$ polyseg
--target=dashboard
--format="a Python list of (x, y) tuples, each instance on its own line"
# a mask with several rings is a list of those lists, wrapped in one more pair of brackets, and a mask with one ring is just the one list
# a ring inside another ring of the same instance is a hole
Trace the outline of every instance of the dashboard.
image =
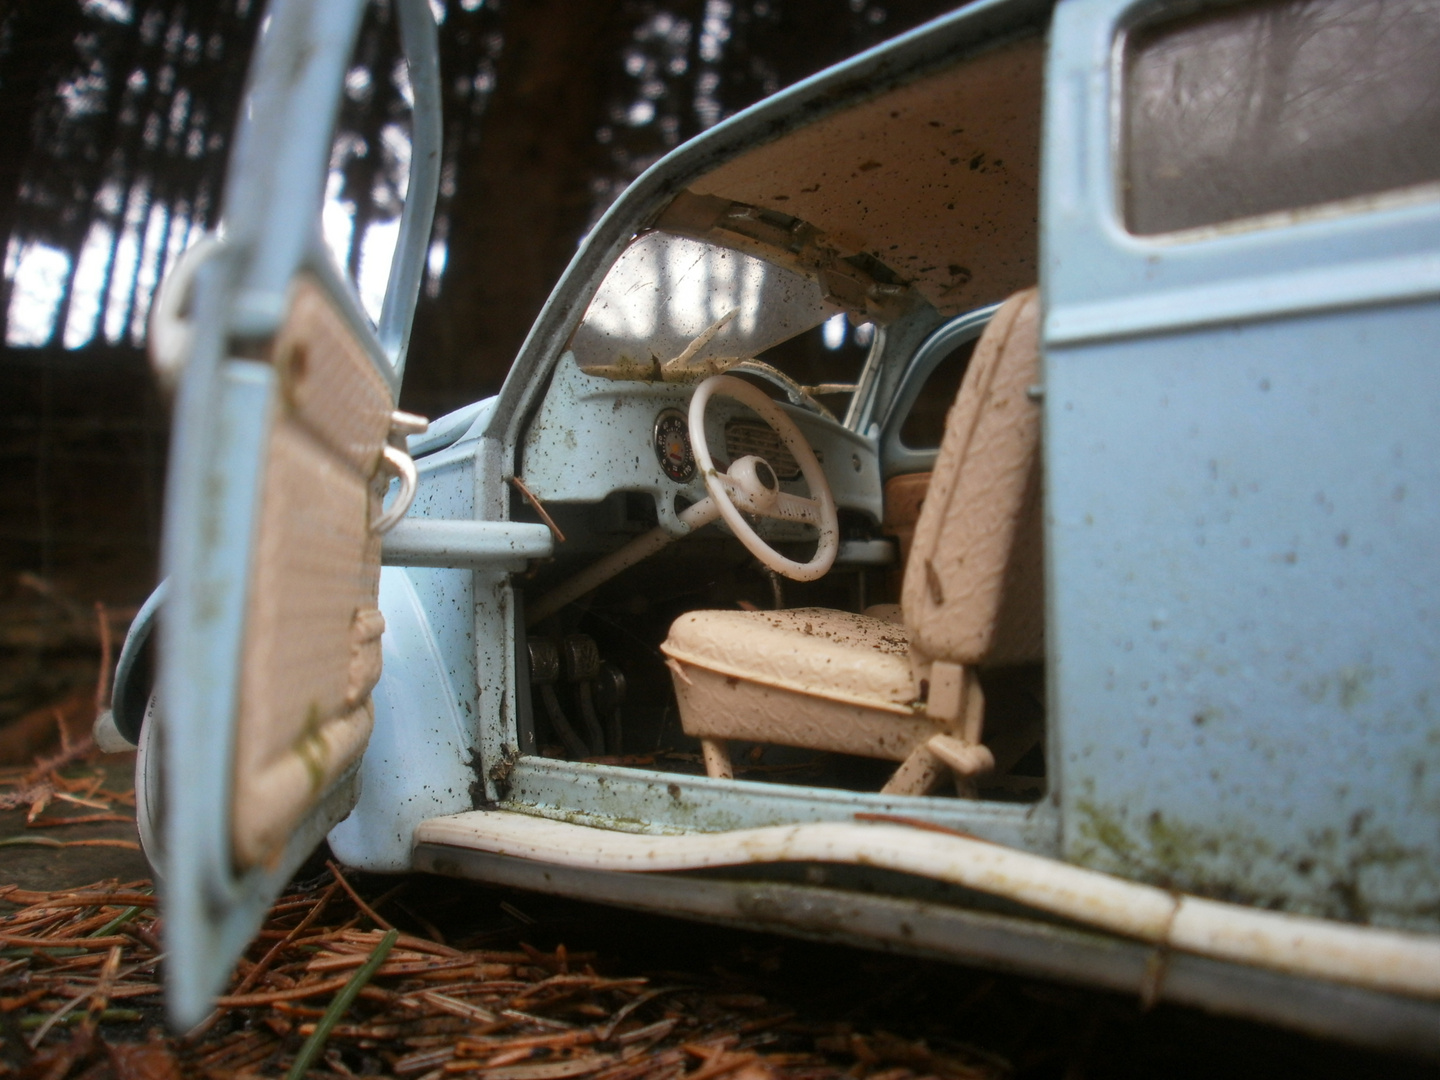
[[(545, 504), (595, 504), (618, 492), (641, 493), (652, 498), (659, 526), (678, 537), (687, 531), (677, 518), (678, 511), (708, 495), (690, 454), (687, 412), (695, 384), (616, 379), (586, 374), (569, 351), (560, 358), (545, 400), (526, 433), (521, 452), (522, 477), (527, 487)], [(839, 510), (857, 512), (878, 523), (882, 512), (882, 484), (876, 445), (832, 419), (779, 401), (819, 457)], [(738, 401), (716, 398), (707, 412), (705, 435), (718, 469), (746, 453), (759, 455), (773, 466), (784, 492), (807, 493), (796, 465), (776, 434)], [(756, 529), (769, 540), (801, 539), (807, 533), (805, 527), (766, 518)]]

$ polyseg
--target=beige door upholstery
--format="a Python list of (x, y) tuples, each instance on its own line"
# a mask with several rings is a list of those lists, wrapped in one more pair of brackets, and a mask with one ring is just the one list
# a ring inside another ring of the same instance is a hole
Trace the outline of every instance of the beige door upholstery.
[(886, 535), (894, 537), (898, 541), (900, 558), (899, 565), (888, 573), (890, 589), (897, 595), (903, 590), (903, 572), (907, 565), (920, 512), (927, 496), (932, 474), (928, 471), (894, 476), (886, 482), (883, 495), (884, 514), (880, 530)]
[(902, 626), (864, 615), (810, 608), (776, 612), (696, 611), (677, 619), (663, 648), (673, 673), (684, 731), (701, 738), (709, 775), (731, 775), (726, 739), (744, 739), (868, 756), (902, 762), (885, 791), (923, 794), (952, 772), (965, 790), (970, 778), (994, 765), (981, 740), (984, 704), (974, 667), (1035, 661), (1044, 655), (1039, 460), (1040, 412), (1027, 391), (1039, 379), (1038, 292), (1030, 288), (1002, 304), (978, 343), (951, 413), (906, 564)]
[(363, 752), (374, 722), (370, 691), (380, 676), (383, 617), (377, 607), (381, 540), (372, 527), (389, 480), (379, 465), (393, 423), (389, 386), (319, 287), (303, 278), (296, 285), (288, 317), (271, 351), (277, 379), (247, 606), (235, 756), (232, 838), (237, 865), (246, 868), (278, 854), (303, 815)]

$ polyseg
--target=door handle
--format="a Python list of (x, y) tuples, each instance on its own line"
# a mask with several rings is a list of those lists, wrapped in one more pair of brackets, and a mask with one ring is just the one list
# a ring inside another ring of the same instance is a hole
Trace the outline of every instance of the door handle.
[(371, 521), (370, 530), (379, 536), (390, 530), (404, 518), (413, 502), (418, 486), (418, 471), (413, 459), (400, 445), (407, 435), (422, 433), (429, 427), (425, 418), (397, 410), (392, 413), (390, 440), (383, 448), (380, 466), (400, 480), (400, 488), (394, 501), (388, 510), (384, 510)]

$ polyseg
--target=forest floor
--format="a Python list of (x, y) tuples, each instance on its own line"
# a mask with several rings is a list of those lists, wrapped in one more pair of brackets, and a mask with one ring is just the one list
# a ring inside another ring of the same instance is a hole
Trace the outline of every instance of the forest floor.
[(169, 1080), (180, 1077), (232, 1080), (249, 1076), (385, 1076), (429, 1080), (465, 1073), (482, 1080), (875, 1080), (1148, 1077), (1417, 1077), (1438, 1075), (1431, 1067), (1164, 1004), (1147, 1011), (1131, 998), (933, 962), (701, 925), (450, 879), (348, 875), (315, 860), (274, 907), (209, 1022), (184, 1037), (164, 1031), (162, 930), (133, 822), (132, 755), (99, 756), (76, 743), (57, 759), (0, 773), (0, 1075), (35, 1080)]

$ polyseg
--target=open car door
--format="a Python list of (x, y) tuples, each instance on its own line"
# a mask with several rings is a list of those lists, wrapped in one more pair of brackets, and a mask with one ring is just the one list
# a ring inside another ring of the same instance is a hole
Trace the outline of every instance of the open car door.
[(181, 354), (166, 505), (164, 564), (169, 590), (161, 627), (158, 709), (164, 807), (160, 852), (149, 852), (161, 872), (169, 1018), (181, 1029), (204, 1019), (236, 960), (289, 876), (356, 801), (358, 767), (372, 724), (371, 690), (380, 673), (379, 536), (403, 513), (416, 481), (403, 436), (423, 425), (394, 411), (438, 187), (440, 127), (436, 27), (426, 0), (401, 0), (396, 9), (414, 95), (413, 147), (408, 197), (379, 324), (374, 327), (325, 246), (320, 222), (334, 123), (366, 0), (274, 0), (262, 26), (228, 176), (220, 239), (187, 269)]

